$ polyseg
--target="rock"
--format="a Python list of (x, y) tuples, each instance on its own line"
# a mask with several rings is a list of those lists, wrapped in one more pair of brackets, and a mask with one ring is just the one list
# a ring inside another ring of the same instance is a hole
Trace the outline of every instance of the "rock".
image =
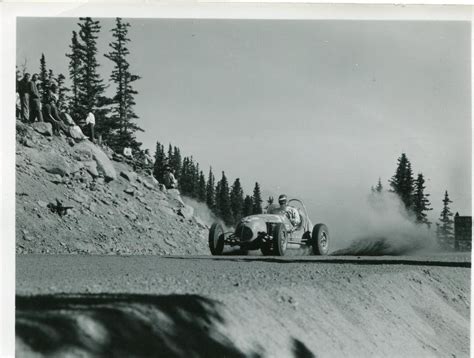
[(95, 178), (99, 177), (99, 173), (97, 169), (97, 164), (95, 161), (91, 160), (92, 161), (87, 161), (83, 162), (83, 164), (88, 173), (94, 178)]
[(47, 208), (48, 204), (48, 203), (40, 200), (37, 202), (39, 206), (43, 208)]
[(59, 184), (64, 182), (63, 178), (58, 174), (56, 174), (49, 180), (52, 182), (56, 184)]
[(152, 182), (154, 185), (158, 185), (159, 183), (157, 179), (153, 176), (151, 176), (149, 177)]
[(46, 136), (52, 136), (52, 126), (50, 123), (44, 122), (34, 122), (33, 124), (32, 122), (32, 126), (35, 131)]
[(131, 182), (133, 182), (137, 181), (138, 176), (137, 173), (133, 172), (121, 171), (120, 174), (120, 176), (124, 177), (126, 179)]
[(24, 142), (23, 140), (23, 145), (25, 145), (25, 146), (30, 148), (34, 148), (35, 146), (34, 142), (28, 138), (25, 138)]
[(73, 140), (71, 137), (67, 137), (67, 141), (70, 146), (73, 147), (75, 144), (74, 138)]
[(159, 184), (159, 190), (163, 192), (164, 193), (168, 192), (167, 191), (167, 190), (164, 184)]
[(178, 215), (184, 217), (182, 218), (188, 219), (192, 218), (194, 213), (194, 209), (191, 207), (187, 205), (186, 205), (183, 207), (178, 209), (177, 213)]
[(94, 213), (96, 212), (97, 208), (97, 204), (93, 202), (92, 201), (89, 205), (89, 210)]
[(152, 212), (152, 208), (148, 206), (145, 206), (145, 209), (151, 212)]
[(105, 153), (97, 146), (89, 141), (82, 141), (74, 147), (77, 154), (82, 156), (86, 153), (91, 156), (96, 163), (98, 172), (104, 176), (106, 182), (116, 179), (117, 175), (114, 167), (112, 163)]
[(104, 183), (104, 178), (102, 177), (97, 177), (99, 178), (95, 178), (95, 182), (99, 185), (105, 184)]
[(62, 156), (53, 152), (48, 152), (43, 155), (41, 166), (45, 171), (51, 174), (57, 174), (62, 177), (70, 174), (75, 171), (71, 167), (65, 160)]
[(124, 192), (128, 194), (133, 195), (135, 191), (132, 187), (126, 187), (128, 188), (124, 189)]
[(151, 190), (154, 189), (154, 186), (147, 181), (145, 180), (143, 180), (143, 184), (146, 188)]

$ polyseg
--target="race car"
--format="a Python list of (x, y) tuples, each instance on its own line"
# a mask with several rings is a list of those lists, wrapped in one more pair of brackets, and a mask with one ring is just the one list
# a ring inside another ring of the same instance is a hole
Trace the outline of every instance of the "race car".
[(291, 222), (286, 212), (281, 210), (278, 206), (269, 205), (269, 206), (264, 214), (253, 215), (242, 218), (236, 226), (234, 231), (229, 232), (225, 232), (222, 224), (216, 222), (211, 227), (209, 233), (209, 247), (212, 255), (222, 255), (226, 246), (234, 247), (238, 246), (243, 251), (256, 250), (260, 249), (263, 255), (284, 256), (287, 249), (292, 249), (304, 247), (308, 247), (314, 255), (326, 255), (329, 250), (329, 231), (325, 224), (320, 223), (313, 226), (310, 220), (303, 202), (298, 199), (290, 199), (287, 204), (297, 204), (297, 208), (300, 218), (299, 222), (295, 225)]

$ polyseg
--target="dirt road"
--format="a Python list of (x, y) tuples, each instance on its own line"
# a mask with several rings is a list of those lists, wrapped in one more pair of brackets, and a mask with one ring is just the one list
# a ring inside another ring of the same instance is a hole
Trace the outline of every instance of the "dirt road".
[(402, 357), (469, 357), (470, 269), (470, 255), (440, 255), (429, 257), (298, 257), (278, 258), (234, 256), (230, 257), (78, 256), (18, 255), (17, 260), (17, 353), (57, 355), (121, 355), (263, 357), (333, 357), (345, 356), (360, 357), (375, 356)]

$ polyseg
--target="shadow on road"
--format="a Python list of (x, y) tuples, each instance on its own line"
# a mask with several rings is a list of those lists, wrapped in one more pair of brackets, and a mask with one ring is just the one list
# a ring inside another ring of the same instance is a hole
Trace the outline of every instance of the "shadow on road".
[[(219, 311), (220, 302), (196, 295), (172, 295), (166, 296), (132, 295), (91, 295), (71, 296), (55, 295), (33, 296), (16, 296), (16, 335), (30, 353), (35, 352), (47, 355), (85, 354), (99, 356), (150, 356), (173, 357), (243, 357), (248, 356), (235, 347), (230, 340), (219, 331), (217, 327), (225, 323)], [(250, 356), (258, 357), (258, 353)]]

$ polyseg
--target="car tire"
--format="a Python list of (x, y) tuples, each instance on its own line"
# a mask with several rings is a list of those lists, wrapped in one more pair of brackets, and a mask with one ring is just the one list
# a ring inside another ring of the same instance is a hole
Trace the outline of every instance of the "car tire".
[(311, 237), (313, 252), (314, 255), (327, 255), (329, 250), (329, 232), (327, 226), (324, 224), (318, 224), (313, 227), (312, 233), (312, 239)]
[(284, 256), (287, 248), (288, 238), (287, 240), (287, 235), (284, 224), (280, 223), (279, 223), (274, 226), (273, 231), (273, 254), (277, 256)]
[(218, 223), (214, 223), (211, 227), (209, 233), (208, 241), (210, 250), (212, 255), (222, 255), (224, 247), (224, 231), (222, 225)]

